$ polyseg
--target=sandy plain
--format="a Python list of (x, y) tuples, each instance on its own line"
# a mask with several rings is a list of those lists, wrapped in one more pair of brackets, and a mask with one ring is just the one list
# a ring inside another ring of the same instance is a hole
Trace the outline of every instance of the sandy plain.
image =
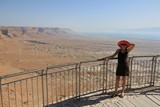
[[(10, 38), (2, 36), (2, 38), (0, 41), (0, 75), (4, 75), (17, 72), (41, 68), (44, 68), (48, 66), (57, 65), (72, 62), (78, 62), (84, 60), (91, 60), (96, 59), (110, 55), (112, 55), (119, 47), (117, 46), (117, 42), (122, 39), (106, 36), (108, 37), (90, 37), (77, 35), (67, 36), (63, 35), (63, 36), (56, 37), (58, 36), (44, 36), (34, 37)], [(160, 43), (158, 40), (136, 39), (128, 38), (129, 41), (136, 44), (136, 46), (134, 50), (130, 53), (130, 56), (137, 55), (158, 55), (160, 52)]]
[[(158, 55), (160, 52), (160, 44), (159, 40), (154, 40), (135, 38), (119, 38), (111, 37), (108, 35), (105, 37), (98, 36), (98, 35), (95, 37), (83, 35), (74, 34), (62, 31), (59, 31), (54, 34), (39, 33), (31, 32), (29, 29), (28, 33), (26, 33), (21, 36), (9, 37), (5, 35), (1, 35), (0, 44), (0, 76), (15, 73), (21, 72), (29, 70), (42, 68), (44, 69), (48, 66), (50, 66), (68, 63), (73, 62), (79, 62), (83, 60), (92, 60), (100, 58), (111, 55), (118, 49), (117, 42), (122, 39), (126, 39), (131, 42), (136, 44), (136, 45), (135, 49), (131, 52), (129, 56), (139, 55), (137, 56), (146, 55)], [(14, 88), (14, 84), (9, 86), (11, 87), (10, 88), (4, 87), (3, 89), (6, 94), (8, 93), (8, 92), (4, 90), (9, 90), (9, 93), (13, 97), (13, 101), (15, 100), (15, 92), (18, 92), (19, 92), (19, 96), (27, 96), (25, 90), (26, 87), (22, 89), (23, 93), (20, 93), (20, 89), (21, 86), (16, 85), (17, 90), (14, 92)], [(29, 102), (25, 98), (23, 103), (26, 107)], [(29, 98), (31, 97), (33, 90), (31, 90), (33, 89), (29, 90)], [(4, 100), (8, 101), (8, 97)], [(32, 84), (32, 82), (31, 82), (27, 84)], [(20, 97), (16, 97), (20, 99), (22, 98)], [(6, 79), (5, 82), (7, 82)], [(34, 90), (36, 89), (35, 87)], [(14, 103), (12, 104), (15, 105)]]

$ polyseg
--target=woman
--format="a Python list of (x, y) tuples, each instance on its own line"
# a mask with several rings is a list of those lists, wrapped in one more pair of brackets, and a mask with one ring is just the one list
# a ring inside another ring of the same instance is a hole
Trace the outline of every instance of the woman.
[(99, 59), (97, 60), (104, 60), (108, 58), (114, 58), (117, 54), (118, 56), (118, 64), (116, 72), (116, 77), (115, 90), (113, 94), (110, 96), (113, 97), (117, 96), (118, 92), (117, 94), (117, 90), (119, 86), (120, 77), (122, 76), (122, 90), (120, 96), (122, 98), (124, 97), (124, 93), (127, 77), (128, 75), (129, 77), (129, 71), (128, 58), (128, 54), (135, 46), (135, 44), (132, 44), (125, 40), (122, 40), (118, 42), (118, 47), (119, 45), (120, 49), (116, 49), (118, 50), (112, 55), (111, 56)]

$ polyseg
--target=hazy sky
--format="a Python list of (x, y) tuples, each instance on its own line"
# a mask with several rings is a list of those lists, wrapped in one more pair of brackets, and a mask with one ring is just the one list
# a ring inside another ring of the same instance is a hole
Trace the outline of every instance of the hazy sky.
[(121, 29), (125, 29), (155, 27), (160, 27), (160, 0), (0, 0), (0, 25), (17, 26), (23, 26), (46, 27), (57, 27), (70, 28), (75, 31), (80, 32), (93, 32), (98, 31), (96, 32), (104, 31), (102, 32), (113, 30)]

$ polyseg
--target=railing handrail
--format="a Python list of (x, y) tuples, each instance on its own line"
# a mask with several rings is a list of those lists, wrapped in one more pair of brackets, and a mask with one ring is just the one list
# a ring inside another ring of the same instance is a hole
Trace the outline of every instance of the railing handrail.
[(9, 77), (14, 77), (18, 76), (32, 73), (37, 72), (35, 73), (42, 72), (45, 70), (43, 69), (35, 69), (33, 70), (29, 70), (22, 72), (10, 74), (5, 75), (1, 76), (0, 75), (0, 79), (11, 78)]
[[(62, 101), (61, 98), (67, 99), (72, 98), (79, 98), (84, 95), (90, 94), (98, 91), (107, 92), (113, 89), (114, 89), (114, 84), (115, 74), (115, 66), (117, 63), (117, 59), (119, 58), (107, 58), (103, 60), (88, 60), (77, 62), (67, 63), (59, 65), (49, 66), (45, 68), (47, 69), (40, 69), (30, 70), (22, 72), (0, 76), (0, 102), (2, 106), (5, 101), (3, 98), (6, 97), (3, 92), (7, 85), (8, 93), (8, 99), (10, 99), (9, 88), (10, 90), (12, 86), (15, 91), (14, 96), (15, 94), (15, 103), (17, 103), (16, 96), (16, 86), (20, 85), (19, 88), (21, 94), (22, 92), (22, 88), (26, 87), (25, 88), (27, 94), (26, 98), (30, 98), (28, 96), (28, 84), (32, 90), (36, 89), (37, 93), (32, 92), (32, 103), (34, 106), (34, 94), (39, 101), (39, 93), (41, 93), (40, 98), (42, 98), (40, 102), (38, 102), (38, 105), (42, 103), (44, 107), (47, 103), (47, 105), (51, 102), (49, 98), (49, 94), (53, 95), (51, 97), (55, 94), (56, 94), (54, 98), (55, 102), (54, 103), (52, 98), (52, 100), (52, 104), (59, 101), (59, 100)], [(138, 83), (134, 81), (136, 80), (137, 82), (137, 75), (142, 76), (146, 76), (146, 73), (150, 74), (147, 74), (147, 78), (142, 78), (142, 82), (138, 84), (145, 83), (145, 85), (155, 86), (154, 85), (155, 82), (159, 83), (159, 79), (155, 78), (155, 77), (158, 73), (154, 72), (157, 70), (155, 66), (160, 65), (158, 57), (160, 57), (160, 55), (156, 55), (152, 56), (148, 56), (135, 56), (129, 57), (129, 61), (132, 63), (130, 64), (131, 70), (131, 74), (128, 80), (127, 87), (129, 89), (133, 88), (131, 86)], [(17, 78), (19, 80), (13, 80), (13, 79), (9, 82), (8, 80), (3, 83), (2, 82), (3, 79), (25, 75), (32, 73), (37, 73), (36, 77), (32, 75), (23, 76), (21, 79)], [(145, 74), (144, 71), (145, 66), (143, 67), (144, 64), (140, 65), (142, 64), (137, 63), (138, 61), (140, 62), (142, 61), (146, 63), (145, 65), (150, 67), (149, 68)], [(139, 69), (140, 67), (141, 73), (145, 75), (139, 75), (137, 71), (136, 72), (137, 74), (132, 76), (132, 71)], [(24, 100), (23, 99), (22, 93), (21, 95), (21, 100)], [(64, 95), (64, 97), (62, 97), (62, 92)], [(22, 86), (23, 82), (24, 83), (24, 87)], [(145, 58), (143, 59), (138, 60), (140, 59), (139, 58)], [(149, 80), (149, 83), (145, 82)], [(34, 86), (34, 83), (38, 83)], [(135, 65), (134, 66), (134, 62), (136, 62)], [(8, 100), (8, 101), (10, 105), (10, 101)], [(56, 93), (59, 91), (59, 94)], [(23, 105), (23, 101), (21, 104)], [(26, 100), (29, 101), (29, 99)], [(145, 60), (147, 59), (148, 61)], [(152, 59), (151, 61), (149, 60)], [(73, 92), (68, 92), (71, 91)]]
[(99, 61), (97, 60), (83, 60), (85, 61), (81, 61), (78, 63), (83, 63), (94, 62)]
[[(85, 61), (75, 62), (67, 63), (63, 64), (50, 66), (46, 67), (46, 69), (51, 69), (57, 68), (64, 67), (72, 65), (80, 65), (82, 63), (95, 62), (99, 60), (83, 60)], [(44, 71), (45, 69), (35, 69), (33, 70), (29, 70), (22, 72), (10, 74), (0, 76), (0, 79), (8, 78), (22, 75), (31, 73)], [(154, 58), (160, 57), (160, 55), (149, 55), (145, 56), (133, 56), (128, 58), (137, 58), (152, 57), (156, 57)], [(109, 60), (119, 59), (117, 57), (115, 58), (110, 58)], [(105, 60), (100, 60), (103, 61)]]
[(138, 58), (151, 57), (157, 57), (154, 55), (150, 55), (148, 56), (131, 56), (134, 58)]
[(72, 62), (74, 63), (70, 62), (72, 63), (66, 63), (64, 64), (51, 66), (47, 67), (47, 69), (51, 69), (55, 68), (64, 67), (72, 65), (76, 65), (80, 63), (76, 62)]

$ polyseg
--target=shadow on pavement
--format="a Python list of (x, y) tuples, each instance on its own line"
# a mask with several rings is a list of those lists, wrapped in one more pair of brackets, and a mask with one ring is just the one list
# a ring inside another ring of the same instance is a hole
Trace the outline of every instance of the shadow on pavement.
[[(89, 106), (93, 106), (93, 105), (101, 103), (104, 100), (108, 100), (106, 99), (110, 100), (108, 99), (112, 100), (111, 96), (110, 98), (111, 92), (109, 93), (104, 93), (90, 96), (86, 97), (82, 97), (81, 99), (70, 99), (56, 103), (57, 104), (52, 104), (44, 107), (78, 107)], [(143, 95), (148, 95), (152, 94), (153, 96), (153, 94), (158, 95), (156, 94), (160, 95), (160, 86), (155, 86), (153, 87), (149, 86), (147, 87), (140, 88), (130, 89), (131, 90), (127, 89), (126, 92), (125, 90), (126, 96)], [(120, 94), (120, 91), (119, 92)]]

